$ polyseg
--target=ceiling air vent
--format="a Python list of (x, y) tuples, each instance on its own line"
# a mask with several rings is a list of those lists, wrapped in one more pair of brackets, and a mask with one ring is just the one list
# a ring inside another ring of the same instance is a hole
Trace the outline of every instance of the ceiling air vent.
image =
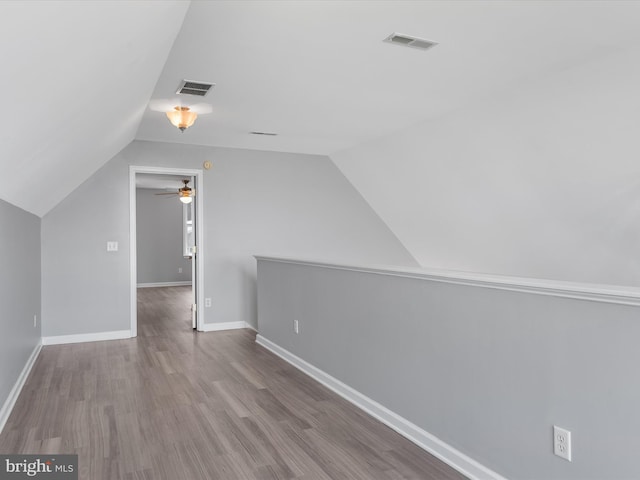
[(179, 94), (184, 94), (198, 96), (202, 97), (206, 96), (209, 91), (215, 84), (191, 81), (187, 80), (183, 80), (178, 89), (176, 93)]
[(403, 34), (393, 33), (384, 40), (385, 42), (397, 44), (420, 49), (422, 50), (426, 50), (438, 45), (438, 42)]

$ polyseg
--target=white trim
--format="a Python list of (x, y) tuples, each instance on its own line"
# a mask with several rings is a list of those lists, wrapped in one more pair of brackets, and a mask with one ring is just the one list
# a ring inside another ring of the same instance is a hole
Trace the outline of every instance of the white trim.
[(71, 344), (76, 343), (90, 342), (112, 340), (127, 339), (132, 338), (131, 331), (129, 330), (122, 330), (118, 331), (112, 331), (93, 333), (79, 334), (65, 335), (42, 337), (42, 344), (46, 345)]
[(493, 471), (409, 421), (354, 389), (269, 340), (259, 334), (256, 338), (256, 342), (314, 379), (403, 436), (472, 480), (506, 480), (506, 478)]
[(137, 236), (136, 205), (137, 201), (136, 196), (136, 175), (137, 171), (130, 166), (129, 177), (129, 187), (130, 193), (129, 206), (130, 210), (129, 214), (130, 220), (129, 233), (130, 269), (130, 331), (131, 337), (137, 337), (137, 245)]
[(42, 347), (42, 343), (40, 341), (34, 348), (31, 354), (2, 407), (0, 410), (0, 434), (2, 432), (19, 396), (24, 385), (38, 357)]
[(445, 283), (503, 290), (600, 302), (636, 306), (640, 306), (640, 287), (605, 285), (530, 278), (506, 276), (478, 273), (407, 267), (403, 268), (382, 266), (371, 267), (367, 266), (345, 265), (321, 261), (303, 260), (263, 256), (255, 256), (256, 260), (320, 267), (366, 273), (412, 278)]
[(202, 325), (202, 329), (201, 331), (205, 332), (218, 331), (239, 329), (252, 328), (250, 325), (243, 321), (236, 321), (232, 322), (227, 322), (206, 324)]
[(204, 293), (204, 226), (204, 177), (202, 169), (186, 169), (130, 165), (129, 170), (129, 211), (130, 223), (129, 228), (130, 250), (130, 337), (137, 337), (137, 271), (136, 230), (136, 187), (135, 178), (137, 173), (165, 174), (191, 176), (196, 178), (197, 195), (195, 196), (196, 206), (196, 232), (197, 252), (196, 256), (197, 268), (196, 290), (197, 306), (197, 330), (202, 332), (205, 324)]
[(137, 288), (150, 288), (161, 287), (184, 286), (191, 286), (193, 281), (177, 281), (175, 282), (167, 282), (145, 283), (141, 283), (137, 284)]

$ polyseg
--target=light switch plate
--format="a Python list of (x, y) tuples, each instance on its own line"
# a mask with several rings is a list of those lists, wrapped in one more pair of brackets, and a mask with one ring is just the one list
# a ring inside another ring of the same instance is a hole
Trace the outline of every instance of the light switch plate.
[(118, 242), (116, 241), (108, 241), (107, 244), (107, 251), (109, 252), (113, 252), (118, 251)]

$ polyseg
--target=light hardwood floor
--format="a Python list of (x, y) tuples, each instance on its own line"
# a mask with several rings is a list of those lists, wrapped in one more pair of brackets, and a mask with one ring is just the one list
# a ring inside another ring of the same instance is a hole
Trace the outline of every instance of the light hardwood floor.
[(189, 287), (142, 288), (138, 291), (139, 335), (136, 339), (44, 347), (0, 438), (0, 453), (79, 453), (80, 479), (226, 480), (241, 479), (427, 479), (460, 480), (464, 477), (255, 343), (255, 332), (248, 330), (196, 333), (190, 329)]

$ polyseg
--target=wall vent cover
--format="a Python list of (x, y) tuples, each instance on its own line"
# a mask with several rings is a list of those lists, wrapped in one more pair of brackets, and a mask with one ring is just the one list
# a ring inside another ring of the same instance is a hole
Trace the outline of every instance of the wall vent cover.
[(181, 94), (193, 95), (203, 97), (207, 95), (211, 89), (215, 84), (185, 80), (183, 80), (180, 85), (176, 93)]
[(439, 44), (434, 41), (394, 32), (383, 40), (386, 42), (415, 48), (423, 50), (427, 50)]

